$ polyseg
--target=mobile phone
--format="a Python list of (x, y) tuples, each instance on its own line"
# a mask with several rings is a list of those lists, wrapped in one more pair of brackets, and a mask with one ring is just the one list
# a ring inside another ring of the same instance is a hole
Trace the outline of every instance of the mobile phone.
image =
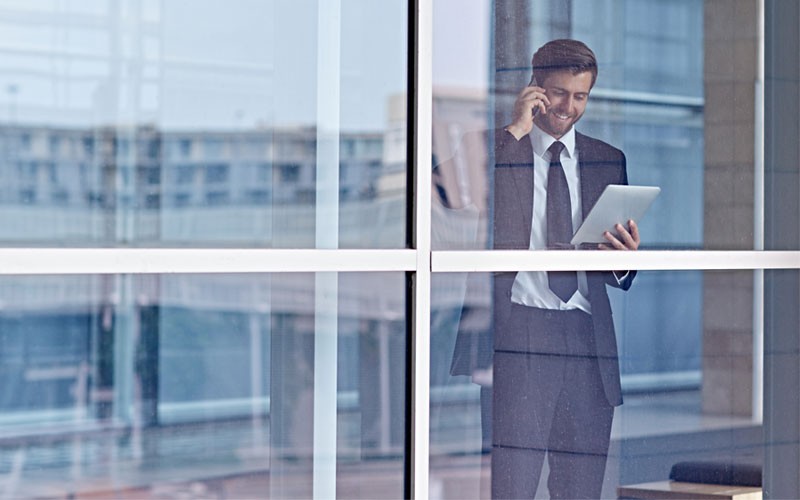
[[(535, 76), (536, 75), (532, 75), (531, 79), (528, 85), (529, 86), (538, 86)], [(540, 109), (537, 105), (532, 111), (534, 119), (536, 117)]]

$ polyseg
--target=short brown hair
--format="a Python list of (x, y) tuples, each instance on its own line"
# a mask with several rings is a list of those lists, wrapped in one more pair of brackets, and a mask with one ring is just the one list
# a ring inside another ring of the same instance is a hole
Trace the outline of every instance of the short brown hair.
[(582, 42), (570, 39), (559, 39), (548, 42), (537, 50), (532, 59), (532, 75), (539, 84), (545, 81), (550, 74), (556, 71), (569, 71), (574, 75), (588, 71), (592, 74), (592, 87), (596, 80), (598, 71), (596, 57), (592, 50)]

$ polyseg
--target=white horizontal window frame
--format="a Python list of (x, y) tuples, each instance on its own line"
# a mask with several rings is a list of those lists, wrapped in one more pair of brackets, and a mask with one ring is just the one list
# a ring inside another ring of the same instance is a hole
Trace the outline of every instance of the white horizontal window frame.
[(163, 249), (145, 248), (138, 249), (124, 248), (0, 248), (0, 275), (115, 274), (176, 274), (323, 272), (412, 271), (417, 267), (417, 252), (413, 250), (344, 250), (322, 249), (206, 249), (176, 248)]
[(424, 272), (437, 273), (574, 270), (583, 271), (634, 269), (642, 271), (800, 269), (800, 251), (685, 251), (647, 250), (635, 252), (595, 251), (528, 251), (524, 250), (434, 251), (419, 249), (372, 250), (340, 249), (317, 249), (139, 248), (4, 248), (0, 249), (0, 275), (122, 274), (203, 274), (340, 272)]
[(645, 250), (634, 252), (612, 251), (562, 251), (490, 250), (486, 251), (437, 251), (432, 254), (432, 272), (481, 272), (573, 270), (584, 271), (623, 270), (627, 269), (661, 271), (676, 270), (726, 270), (749, 269), (800, 269), (800, 251), (685, 251)]

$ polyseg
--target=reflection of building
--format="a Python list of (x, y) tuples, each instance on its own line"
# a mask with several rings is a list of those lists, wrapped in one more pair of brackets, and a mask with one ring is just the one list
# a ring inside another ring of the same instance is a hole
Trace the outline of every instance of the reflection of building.
[[(275, 206), (296, 220), (314, 212), (316, 132), (312, 129), (297, 129), (253, 131), (160, 131), (151, 127), (79, 129), (8, 125), (0, 128), (0, 146), (3, 152), (0, 191), (3, 223), (0, 227), (0, 240), (5, 242), (46, 240), (72, 244), (115, 243), (121, 236), (113, 232), (114, 221), (130, 216), (142, 220), (136, 225), (136, 244), (141, 245), (179, 238), (191, 243), (214, 243), (224, 239), (244, 243), (256, 240), (268, 244), (271, 235), (259, 231), (254, 222), (232, 230), (230, 218), (204, 220), (202, 227), (177, 227), (195, 214), (204, 215), (235, 210), (251, 219), (268, 218)], [(361, 211), (374, 210), (379, 186), (387, 174), (383, 157), (383, 137), (381, 133), (342, 133), (340, 143), (339, 200), (345, 210), (348, 204), (357, 205)], [(406, 195), (403, 189), (390, 193), (394, 198)], [(359, 246), (352, 235), (348, 236), (353, 246)]]
[[(151, 127), (83, 129), (52, 128), (29, 126), (7, 126), (0, 129), (5, 168), (1, 170), (0, 204), (4, 205), (0, 235), (3, 241), (57, 240), (75, 244), (133, 239), (139, 244), (162, 241), (207, 242), (256, 242), (269, 247), (274, 234), (287, 230), (285, 217), (291, 219), (297, 230), (296, 238), (307, 238), (314, 222), (316, 132), (312, 129), (271, 130), (242, 132), (208, 131), (159, 131)], [(340, 144), (339, 200), (352, 215), (342, 221), (354, 228), (380, 213), (374, 211), (380, 179), (388, 175), (383, 162), (383, 136), (379, 133), (342, 133)], [(342, 246), (369, 246), (357, 241), (357, 235), (344, 231)], [(293, 246), (292, 236), (278, 235), (275, 246)], [(403, 190), (392, 197), (402, 199)]]
[[(0, 400), (0, 438), (0, 464), (19, 456), (22, 473), (59, 465), (49, 457), (96, 445), (94, 433), (76, 446), (73, 432), (111, 428), (121, 436), (112, 453), (135, 454), (139, 442), (128, 442), (129, 433), (147, 426), (149, 435), (182, 431), (187, 423), (210, 429), (222, 421), (244, 453), (217, 470), (265, 472), (261, 456), (273, 457), (270, 475), (280, 477), (280, 457), (309, 456), (310, 402), (316, 312), (314, 274), (280, 274), (270, 275), (7, 276), (0, 281), (0, 331), (3, 396)], [(151, 126), (78, 128), (7, 125), (0, 128), (4, 167), (0, 171), (0, 241), (22, 245), (200, 246), (313, 247), (317, 220), (317, 131), (312, 128), (275, 128), (260, 130), (159, 130)], [(406, 307), (402, 273), (344, 273), (338, 278), (337, 333), (340, 343), (338, 394), (341, 455), (355, 461), (365, 456), (400, 456), (403, 451), (405, 391)], [(386, 132), (344, 132), (340, 133), (337, 192), (340, 248), (404, 247), (406, 239), (407, 177), (404, 116)], [(166, 450), (170, 466), (178, 466), (192, 455), (178, 446)], [(20, 436), (52, 432), (54, 440), (38, 449)], [(106, 459), (87, 455), (88, 470)], [(195, 439), (200, 448), (210, 434)], [(390, 141), (394, 149), (385, 152), (384, 141)]]
[[(36, 426), (57, 419), (81, 425), (98, 419), (151, 424), (269, 415), (273, 384), (286, 384), (284, 375), (271, 376), (278, 353), (292, 352), (304, 360), (314, 332), (314, 283), (311, 275), (280, 275), (268, 276), (141, 276), (7, 277), (0, 281), (0, 310), (4, 395), (1, 401), (0, 434), (15, 435), (18, 422)], [(158, 131), (151, 127), (84, 129), (8, 126), (0, 129), (5, 165), (0, 193), (0, 240), (18, 244), (120, 245), (227, 245), (299, 247), (313, 245), (316, 189), (316, 133), (312, 128), (239, 132), (217, 131)], [(340, 395), (345, 415), (344, 433), (355, 448), (362, 446), (376, 453), (396, 452), (402, 444), (402, 422), (392, 415), (402, 415), (403, 391), (389, 390), (402, 383), (405, 346), (402, 274), (342, 275), (338, 298), (342, 352)], [(405, 158), (384, 159), (382, 133), (342, 133), (340, 141), (339, 188), (341, 247), (401, 246), (405, 240)], [(371, 374), (390, 362), (392, 368), (376, 376), (361, 377), (359, 369)], [(298, 433), (275, 434), (284, 446)], [(288, 348), (281, 338), (305, 339)], [(125, 394), (134, 384), (140, 394)], [(189, 380), (203, 380), (198, 387)]]
[[(286, 401), (285, 393), (308, 394), (307, 380), (287, 374), (311, 362), (309, 346), (314, 334), (314, 296), (311, 275), (209, 276), (141, 276), (7, 277), (0, 280), (0, 323), (6, 348), (0, 354), (5, 373), (0, 434), (18, 436), (21, 422), (39, 429), (55, 419), (67, 423), (62, 430), (108, 423), (158, 426), (191, 421), (257, 417), (269, 422), (271, 446), (288, 448), (290, 454), (307, 448), (306, 422), (289, 412), (271, 413), (275, 398), (304, 415), (302, 397)], [(226, 244), (291, 247), (313, 245), (315, 217), (316, 132), (312, 129), (248, 131), (160, 131), (152, 127), (77, 129), (15, 125), (0, 129), (7, 167), (1, 172), (19, 171), (0, 186), (0, 240), (23, 244), (69, 244), (201, 245)], [(342, 411), (343, 454), (400, 454), (403, 440), (403, 382), (406, 344), (402, 274), (341, 275), (339, 293), (340, 376), (338, 397)], [(406, 162), (404, 97), (393, 98), (387, 133), (343, 133), (340, 142), (340, 238), (342, 247), (402, 246), (405, 239)], [(484, 280), (468, 290), (467, 307), (475, 313), (471, 328), (485, 331), (488, 316)], [(437, 280), (436, 306), (455, 310), (465, 302), (462, 278), (446, 283)], [(473, 394), (455, 394), (465, 405)], [(441, 391), (433, 399), (454, 399)], [(31, 458), (25, 467), (42, 466)], [(32, 393), (48, 396), (31, 400)]]

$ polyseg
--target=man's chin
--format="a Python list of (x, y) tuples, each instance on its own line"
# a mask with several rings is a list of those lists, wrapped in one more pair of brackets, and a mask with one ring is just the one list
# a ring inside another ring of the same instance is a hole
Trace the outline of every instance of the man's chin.
[(570, 130), (571, 126), (570, 127), (562, 128), (551, 128), (548, 133), (553, 136), (557, 138), (561, 138), (562, 137)]
[(566, 134), (572, 127), (576, 121), (571, 121), (567, 124), (559, 123), (554, 124), (550, 122), (546, 123), (543, 127), (540, 123), (539, 127), (550, 135), (559, 138)]

